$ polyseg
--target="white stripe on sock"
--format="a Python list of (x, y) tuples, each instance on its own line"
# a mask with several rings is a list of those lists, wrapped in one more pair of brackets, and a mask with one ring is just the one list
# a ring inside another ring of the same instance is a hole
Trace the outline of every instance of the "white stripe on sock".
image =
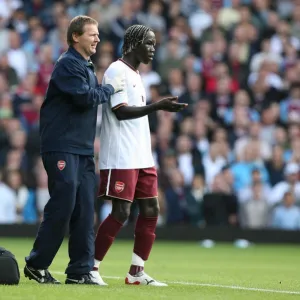
[(98, 268), (98, 270), (101, 262), (101, 261), (94, 259), (94, 267)]
[(145, 261), (140, 257), (134, 253), (132, 255), (132, 265), (134, 265), (144, 267)]

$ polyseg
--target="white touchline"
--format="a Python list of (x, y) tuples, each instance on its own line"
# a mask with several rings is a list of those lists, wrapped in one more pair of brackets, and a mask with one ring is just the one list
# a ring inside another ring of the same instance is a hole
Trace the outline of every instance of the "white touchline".
[[(300, 291), (296, 291), (278, 290), (271, 289), (255, 288), (238, 286), (224, 285), (217, 284), (203, 283), (190, 282), (178, 281), (163, 281), (170, 284), (188, 285), (195, 286), (212, 287), (230, 289), (241, 290), (250, 291), (261, 292), (272, 293), (291, 294), (300, 295)], [(104, 278), (119, 280), (124, 279), (123, 277), (111, 276), (100, 276)], [(65, 273), (56, 271), (53, 271), (50, 273), (60, 275), (65, 275)]]

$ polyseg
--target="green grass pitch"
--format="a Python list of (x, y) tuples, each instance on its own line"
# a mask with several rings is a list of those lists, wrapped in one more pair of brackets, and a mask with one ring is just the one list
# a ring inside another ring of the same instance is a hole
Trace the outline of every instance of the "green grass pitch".
[[(0, 238), (0, 245), (12, 251), (16, 256), (19, 263), (21, 274), (21, 283), (17, 286), (0, 286), (0, 300), (50, 300), (58, 299), (64, 300), (87, 299), (118, 299), (122, 300), (133, 299), (186, 299), (215, 300), (254, 300), (258, 299), (269, 300), (277, 300), (300, 299), (300, 247), (291, 245), (255, 245), (246, 249), (238, 249), (229, 244), (217, 244), (215, 248), (209, 249), (201, 248), (197, 242), (190, 243), (156, 242), (149, 260), (146, 265), (146, 271), (156, 279), (169, 283), (169, 287), (131, 286), (125, 286), (124, 277), (128, 270), (132, 251), (132, 241), (116, 241), (101, 266), (101, 272), (109, 286), (105, 287), (89, 286), (67, 286), (63, 284), (59, 286), (44, 286), (23, 277), (24, 258), (29, 252), (33, 243), (32, 239)], [(61, 248), (52, 265), (50, 270), (55, 277), (63, 282), (65, 278), (64, 271), (68, 262), (67, 241)]]

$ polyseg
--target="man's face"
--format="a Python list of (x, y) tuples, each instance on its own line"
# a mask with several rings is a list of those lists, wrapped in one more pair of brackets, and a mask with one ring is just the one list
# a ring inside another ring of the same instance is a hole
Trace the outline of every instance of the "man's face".
[(77, 45), (78, 49), (80, 52), (82, 55), (83, 53), (86, 58), (96, 53), (96, 47), (99, 42), (100, 42), (98, 28), (96, 24), (86, 24), (83, 29), (84, 33), (80, 36), (76, 35), (73, 35), (73, 38)]
[(291, 207), (294, 203), (294, 197), (292, 193), (286, 193), (284, 197), (284, 203), (286, 207)]
[(142, 44), (136, 49), (135, 53), (138, 59), (141, 63), (147, 64), (153, 60), (154, 55), (155, 51), (155, 47), (156, 43), (155, 34), (151, 31), (149, 31), (146, 36)]

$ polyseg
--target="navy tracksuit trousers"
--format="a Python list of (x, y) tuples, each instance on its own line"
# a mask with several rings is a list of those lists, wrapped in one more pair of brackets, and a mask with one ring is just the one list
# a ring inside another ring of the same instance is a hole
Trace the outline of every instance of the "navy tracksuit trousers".
[(41, 154), (44, 166), (48, 175), (48, 185), (50, 198), (44, 209), (44, 218), (41, 224), (32, 250), (26, 261), (29, 266), (39, 269), (47, 269), (51, 264), (63, 241), (67, 227), (69, 229), (69, 255), (70, 259), (69, 264), (66, 270), (66, 274), (82, 274), (87, 273), (92, 270), (94, 261), (94, 204), (96, 184), (95, 167), (93, 156), (85, 156), (61, 152), (49, 152)]

